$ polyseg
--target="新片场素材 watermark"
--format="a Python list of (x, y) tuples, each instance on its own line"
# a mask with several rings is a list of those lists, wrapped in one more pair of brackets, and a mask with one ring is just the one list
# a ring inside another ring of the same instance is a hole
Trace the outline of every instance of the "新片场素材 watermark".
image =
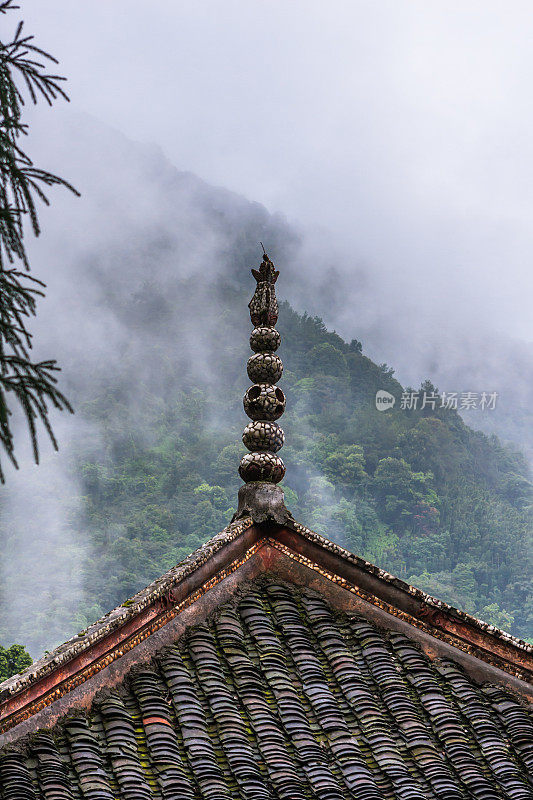
[[(485, 411), (495, 409), (498, 396), (498, 392), (489, 392), (485, 391), (477, 392), (470, 391), (460, 392), (429, 392), (425, 390), (413, 391), (402, 391), (399, 404), (399, 408), (403, 410), (421, 410), (428, 408), (434, 410), (438, 408), (451, 409), (460, 411), (477, 410)], [(388, 391), (380, 389), (376, 392), (375, 403), (377, 409), (383, 411), (393, 408), (396, 402), (396, 397)]]

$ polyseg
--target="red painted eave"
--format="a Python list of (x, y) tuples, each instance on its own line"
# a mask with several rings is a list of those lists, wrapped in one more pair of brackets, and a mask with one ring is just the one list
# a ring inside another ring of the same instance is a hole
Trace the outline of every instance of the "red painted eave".
[[(244, 582), (269, 571), (304, 587), (311, 584), (335, 605), (342, 595), (345, 607), (364, 615), (373, 609), (385, 629), (394, 620), (411, 630), (414, 638), (424, 637), (426, 652), (439, 656), (439, 650), (430, 644), (437, 640), (477, 661), (477, 674), (483, 676), (483, 664), (487, 666), (486, 680), (494, 681), (497, 674), (513, 676), (518, 682), (531, 682), (533, 675), (533, 654), (530, 646), (410, 586), (296, 523), (283, 526), (273, 523), (255, 524), (249, 519), (232, 525), (183, 562), (115, 612), (89, 628), (87, 641), (72, 640), (57, 651), (62, 662), (56, 664), (52, 657), (33, 678), (31, 668), (4, 689), (4, 698), (0, 704), (0, 734), (53, 705), (64, 712), (71, 693), (86, 683), (85, 695), (88, 703), (92, 692), (102, 688), (111, 674), (107, 668), (113, 665), (113, 682), (120, 682), (145, 642), (142, 658), (161, 647), (161, 632), (167, 630), (167, 638), (177, 634), (176, 620), (183, 618), (187, 627), (196, 623), (202, 614), (210, 613)], [(109, 619), (117, 621), (112, 628)]]

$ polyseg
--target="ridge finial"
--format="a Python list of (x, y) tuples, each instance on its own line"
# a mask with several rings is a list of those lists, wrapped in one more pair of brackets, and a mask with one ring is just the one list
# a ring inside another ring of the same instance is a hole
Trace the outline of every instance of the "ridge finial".
[(245, 484), (239, 491), (239, 508), (236, 519), (250, 513), (256, 522), (271, 518), (279, 522), (285, 521), (291, 516), (285, 508), (283, 490), (277, 485), (285, 475), (284, 463), (277, 453), (284, 444), (284, 432), (276, 421), (284, 412), (286, 400), (283, 392), (276, 384), (282, 375), (283, 367), (281, 359), (276, 353), (281, 341), (280, 333), (275, 328), (279, 311), (275, 288), (279, 273), (263, 247), (263, 259), (258, 269), (252, 268), (251, 272), (257, 283), (254, 294), (249, 304), (250, 316), (254, 328), (250, 337), (250, 345), (253, 352), (247, 363), (247, 372), (252, 384), (247, 390), (243, 398), (244, 410), (251, 420), (244, 429), (242, 440), (250, 452), (244, 455), (240, 462), (239, 473)]

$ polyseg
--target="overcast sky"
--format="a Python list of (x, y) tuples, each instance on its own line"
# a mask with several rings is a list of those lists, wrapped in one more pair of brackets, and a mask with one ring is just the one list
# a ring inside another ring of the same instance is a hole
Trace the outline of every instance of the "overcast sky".
[(384, 301), (403, 295), (415, 300), (428, 325), (491, 328), (533, 341), (531, 305), (533, 237), (532, 216), (533, 139), (532, 132), (533, 16), (530, 2), (375, 0), (196, 0), (92, 0), (21, 0), (22, 16), (40, 44), (59, 58), (61, 72), (68, 76), (72, 109), (90, 113), (136, 140), (158, 143), (176, 166), (241, 193), (315, 230), (329, 231), (342, 249), (373, 270), (380, 283)]
[[(142, 238), (146, 220), (160, 220), (186, 242), (179, 267), (203, 274), (215, 247), (189, 207), (185, 188), (181, 207), (165, 184), (174, 174), (163, 159), (159, 177), (147, 182), (145, 163), (155, 148), (128, 147), (121, 136), (109, 135), (110, 125), (135, 141), (157, 144), (175, 166), (259, 202), (302, 229), (302, 285), (279, 282), (279, 297), (292, 285), (291, 301), (300, 312), (309, 301), (343, 335), (362, 339), (366, 353), (395, 367), (403, 382), (435, 377), (441, 390), (509, 390), (530, 407), (531, 345), (506, 341), (511, 336), (532, 343), (533, 179), (533, 7), (531, 2), (424, 0), (144, 0), (19, 0), (27, 32), (59, 59), (76, 117), (65, 121), (61, 107), (26, 110), (38, 166), (47, 167), (43, 154), (50, 153), (50, 168), (73, 180), (84, 193), (80, 201), (59, 190), (50, 193), (53, 205), (41, 215), (45, 234), (35, 242), (28, 238), (32, 267), (50, 286), (34, 326), (45, 357), (58, 356), (63, 381), (90, 380), (95, 364), (114, 363), (132, 334), (101, 300), (101, 284), (90, 290), (92, 256), (113, 269), (113, 251), (106, 261), (106, 233), (119, 256), (119, 286), (128, 284), (133, 263), (158, 277), (172, 274), (176, 253), (171, 249), (159, 272), (143, 260)], [(15, 637), (28, 643), (24, 627), (30, 616), (24, 573), (36, 587), (47, 641), (58, 639), (54, 603), (81, 594), (80, 577), (84, 557), (76, 543), (77, 498), (85, 491), (71, 471), (70, 452), (87, 433), (79, 413), (73, 418), (62, 415), (55, 427), (62, 449), (52, 458), (48, 449), (38, 469), (25, 457), (19, 475), (9, 477), (1, 502), (10, 519), (8, 544), (0, 569)], [(334, 252), (343, 278), (333, 286), (331, 303), (313, 272), (328, 275)], [(518, 414), (504, 430), (517, 441), (527, 440), (528, 416)], [(180, 345), (192, 350), (203, 340), (180, 319)], [(4, 41), (19, 12), (0, 18)], [(203, 332), (210, 322), (193, 315)], [(127, 260), (128, 245), (139, 258)], [(100, 430), (89, 436), (98, 447)], [(169, 337), (169, 361), (176, 341)], [(196, 359), (203, 369), (210, 357)], [(132, 391), (132, 413), (139, 413)], [(137, 342), (147, 346), (143, 330)]]

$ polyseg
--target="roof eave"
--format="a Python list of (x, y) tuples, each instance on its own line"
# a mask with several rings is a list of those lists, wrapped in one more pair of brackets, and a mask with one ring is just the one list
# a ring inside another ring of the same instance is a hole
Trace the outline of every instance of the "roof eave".
[(157, 650), (179, 637), (184, 630), (204, 618), (248, 580), (269, 571), (303, 586), (314, 586), (335, 604), (349, 611), (369, 616), (381, 627), (409, 631), (431, 657), (452, 656), (479, 680), (504, 684), (524, 696), (530, 697), (533, 674), (533, 648), (526, 643), (446, 604), (411, 586), (290, 519), (283, 524), (269, 522), (255, 523), (250, 516), (233, 523), (178, 565), (119, 607), (22, 673), (0, 685), (0, 734), (17, 729), (36, 714), (47, 728), (73, 705), (88, 706), (97, 692), (119, 682), (135, 664), (150, 659)]

